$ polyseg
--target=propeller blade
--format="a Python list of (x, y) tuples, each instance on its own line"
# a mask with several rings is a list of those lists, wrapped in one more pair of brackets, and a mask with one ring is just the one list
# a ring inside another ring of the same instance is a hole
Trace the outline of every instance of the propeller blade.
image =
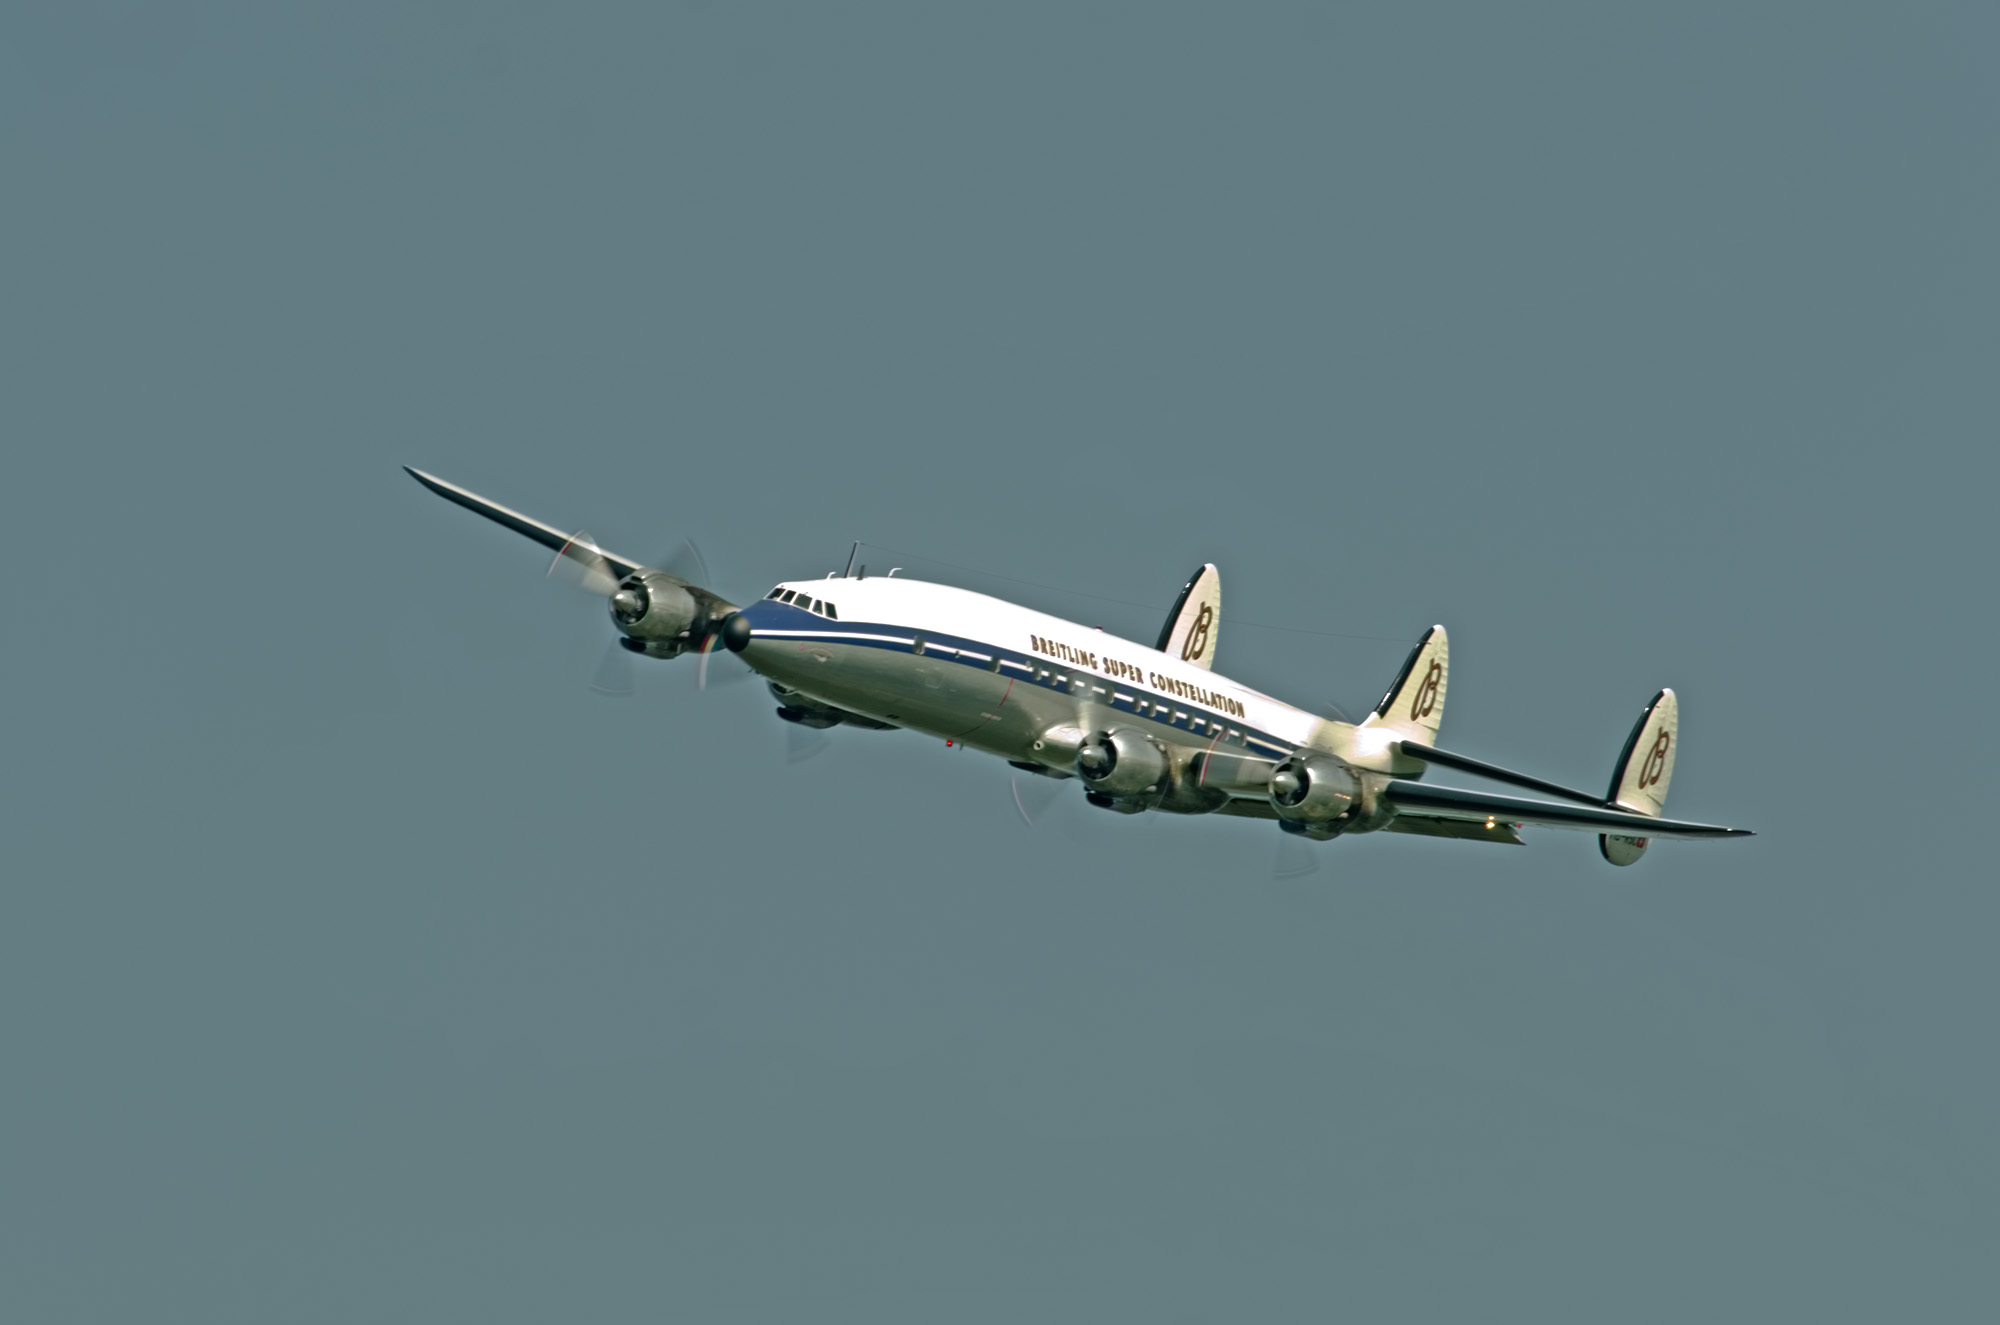
[(788, 764), (797, 764), (824, 752), (832, 743), (822, 730), (802, 726), (795, 723), (786, 723), (787, 752), (786, 757)]
[(1291, 833), (1281, 833), (1272, 871), (1273, 879), (1291, 879), (1303, 877), (1317, 872), (1320, 867), (1318, 855), (1306, 839)]
[(559, 578), (600, 596), (607, 596), (616, 591), (621, 579), (610, 559), (587, 533), (579, 532), (560, 548), (547, 573), (548, 578)]
[[(696, 664), (696, 686), (699, 691), (713, 687), (727, 687), (736, 685), (757, 675), (739, 657), (722, 646), (718, 635), (712, 633), (703, 642)], [(721, 655), (720, 661), (711, 666), (711, 656)]]
[(711, 588), (713, 581), (707, 562), (698, 546), (692, 538), (684, 538), (681, 543), (667, 558), (660, 562), (658, 568), (681, 579), (704, 588)]
[(716, 636), (711, 634), (703, 640), (696, 667), (696, 687), (698, 691), (705, 691), (707, 685), (709, 661), (716, 642)]
[(1062, 792), (1062, 783), (1057, 780), (1039, 776), (1015, 776), (1012, 780), (1012, 796), (1015, 807), (1025, 825), (1032, 827), (1053, 808)]
[(609, 698), (629, 699), (636, 693), (634, 671), (631, 654), (622, 647), (620, 640), (614, 638), (609, 644), (597, 668), (590, 687), (593, 693)]

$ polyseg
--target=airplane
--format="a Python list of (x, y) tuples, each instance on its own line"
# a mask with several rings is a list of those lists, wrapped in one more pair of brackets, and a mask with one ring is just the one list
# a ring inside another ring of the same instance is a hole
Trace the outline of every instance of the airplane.
[[(1677, 757), (1678, 709), (1675, 692), (1663, 688), (1644, 706), (1601, 797), (1437, 747), (1449, 673), (1448, 635), (1435, 625), (1419, 639), (1378, 705), (1357, 724), (1320, 717), (1216, 674), (1212, 667), (1219, 632), (1220, 574), (1206, 564), (1189, 579), (1151, 647), (968, 589), (860, 569), (779, 584), (758, 601), (741, 606), (682, 575), (643, 564), (406, 465), (426, 489), (552, 550), (586, 587), (605, 596), (622, 651), (659, 660), (695, 653), (704, 679), (710, 655), (721, 647), (766, 679), (782, 720), (807, 728), (905, 729), (999, 757), (1021, 772), (1080, 785), (1089, 805), (1117, 813), (1211, 814), (1274, 821), (1283, 832), (1314, 841), (1376, 831), (1519, 845), (1523, 826), (1595, 832), (1605, 861), (1629, 867), (1657, 840), (1750, 837), (1748, 830), (1664, 818), (1662, 811)], [(1433, 765), (1540, 793), (1542, 799), (1433, 785), (1421, 780)]]

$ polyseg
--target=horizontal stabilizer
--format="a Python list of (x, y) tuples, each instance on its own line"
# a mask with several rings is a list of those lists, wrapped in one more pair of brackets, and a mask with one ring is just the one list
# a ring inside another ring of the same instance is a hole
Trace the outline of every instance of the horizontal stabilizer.
[(1596, 808), (1429, 785), (1405, 780), (1392, 780), (1383, 787), (1382, 798), (1395, 807), (1399, 815), (1509, 823), (1600, 833), (1628, 833), (1639, 837), (1694, 840), (1751, 836), (1750, 831), (1720, 826), (1662, 819), (1608, 808)]
[(1404, 740), (1399, 743), (1402, 752), (1416, 759), (1597, 807), (1607, 804), (1604, 797), (1563, 786), (1465, 756), (1432, 747), (1413, 740)]

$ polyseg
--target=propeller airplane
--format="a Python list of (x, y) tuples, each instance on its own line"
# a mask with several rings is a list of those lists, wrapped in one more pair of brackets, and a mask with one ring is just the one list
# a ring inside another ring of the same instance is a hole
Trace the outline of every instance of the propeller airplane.
[[(665, 567), (649, 567), (423, 472), (405, 467), (428, 490), (545, 546), (586, 588), (607, 598), (617, 637), (593, 687), (607, 694), (630, 693), (629, 660), (697, 655), (697, 682), (706, 685), (711, 654), (723, 648), (767, 681), (780, 718), (800, 729), (906, 729), (998, 756), (1023, 773), (1080, 786), (1088, 804), (1119, 813), (1215, 814), (1273, 821), (1287, 834), (1314, 841), (1373, 831), (1517, 844), (1525, 826), (1596, 832), (1604, 859), (1619, 866), (1635, 863), (1655, 839), (1742, 838), (1748, 830), (1667, 819), (1662, 813), (1677, 754), (1678, 714), (1675, 693), (1662, 689), (1647, 703), (1617, 759), (1605, 794), (1577, 790), (1437, 747), (1449, 676), (1447, 632), (1435, 625), (1418, 641), (1379, 704), (1358, 723), (1322, 718), (1217, 675), (1212, 669), (1219, 631), (1220, 587), (1216, 567), (1206, 564), (1188, 581), (1151, 647), (966, 589), (865, 570), (779, 584), (758, 601), (739, 606), (707, 587), (708, 571), (691, 543)], [(1535, 798), (1432, 785), (1422, 780), (1433, 765), (1538, 793)]]

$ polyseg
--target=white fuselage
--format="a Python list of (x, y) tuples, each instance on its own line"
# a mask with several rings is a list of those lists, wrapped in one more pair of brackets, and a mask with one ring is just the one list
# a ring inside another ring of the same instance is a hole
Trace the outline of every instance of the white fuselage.
[[(782, 687), (825, 705), (1059, 772), (1070, 772), (1079, 735), (1108, 729), (1134, 731), (1162, 748), (1178, 770), (1202, 750), (1280, 760), (1303, 748), (1333, 753), (1360, 767), (1397, 772), (1389, 733), (1324, 720), (1146, 645), (982, 594), (924, 581), (877, 577), (789, 582), (742, 611), (752, 631), (741, 657)], [(1199, 808), (1170, 800), (1158, 808)]]

